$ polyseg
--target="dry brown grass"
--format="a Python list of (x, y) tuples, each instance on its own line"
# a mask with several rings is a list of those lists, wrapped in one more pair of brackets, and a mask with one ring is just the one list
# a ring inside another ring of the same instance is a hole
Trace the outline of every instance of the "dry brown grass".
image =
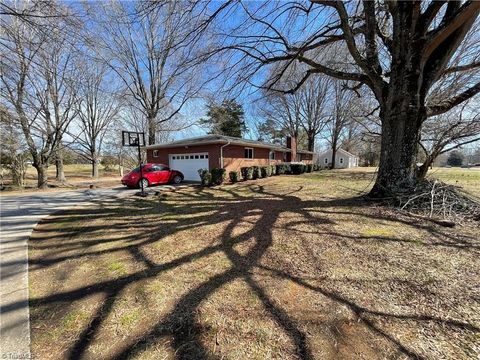
[(98, 187), (103, 187), (120, 186), (120, 178), (118, 170), (106, 171), (101, 165), (99, 171), (99, 178), (94, 180), (91, 176), (91, 166), (87, 164), (71, 164), (63, 166), (66, 178), (66, 182), (62, 183), (55, 180), (56, 170), (54, 165), (49, 166), (47, 173), (49, 186), (48, 190), (42, 189), (37, 189), (37, 173), (34, 167), (28, 164), (26, 176), (26, 183), (24, 188), (13, 187), (9, 172), (4, 172), (3, 184), (5, 188), (2, 192), (2, 195), (14, 195), (20, 193), (42, 191), (40, 192), (60, 190), (88, 188), (92, 184)]
[(370, 185), (371, 174), (358, 171), (335, 171), (293, 176), (283, 176), (209, 189), (188, 188), (145, 199), (128, 199), (96, 208), (78, 209), (51, 217), (37, 228), (30, 242), (30, 286), (33, 354), (43, 359), (80, 358), (198, 359), (202, 358), (251, 359), (329, 359), (442, 358), (469, 359), (479, 357), (480, 309), (480, 242), (475, 224), (449, 229), (398, 215), (391, 210), (374, 206), (356, 196)]

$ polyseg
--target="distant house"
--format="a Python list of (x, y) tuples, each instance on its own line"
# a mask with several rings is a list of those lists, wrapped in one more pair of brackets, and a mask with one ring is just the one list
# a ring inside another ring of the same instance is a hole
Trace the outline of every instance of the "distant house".
[[(358, 166), (359, 158), (355, 155), (348, 152), (342, 149), (338, 149), (336, 153), (335, 160), (335, 168), (350, 168)], [(332, 151), (331, 149), (322, 153), (318, 157), (319, 166), (325, 168), (331, 167), (332, 161)]]
[(261, 166), (285, 162), (294, 162), (313, 163), (313, 152), (296, 150), (296, 140), (287, 137), (287, 147), (264, 142), (220, 135), (207, 135), (203, 136), (185, 139), (169, 143), (146, 146), (147, 162), (164, 164), (175, 170), (181, 171), (184, 175), (186, 180), (199, 181), (198, 169), (225, 168), (227, 172), (232, 171), (239, 171), (241, 167), (254, 166)]

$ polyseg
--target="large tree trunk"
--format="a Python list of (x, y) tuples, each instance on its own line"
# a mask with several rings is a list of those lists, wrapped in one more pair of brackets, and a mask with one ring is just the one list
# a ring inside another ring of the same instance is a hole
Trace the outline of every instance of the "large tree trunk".
[(92, 178), (98, 179), (99, 175), (99, 171), (98, 160), (97, 158), (94, 158), (91, 163), (92, 165)]
[(64, 182), (66, 181), (64, 170), (63, 157), (61, 150), (60, 150), (56, 152), (55, 162), (56, 170), (56, 180), (63, 183)]
[[(392, 195), (411, 191), (418, 181), (417, 156), (421, 124), (425, 120), (426, 116), (425, 110), (418, 106), (407, 106), (402, 109), (394, 108), (381, 112), (382, 124), (381, 149), (379, 168), (375, 184), (369, 194), (373, 197), (387, 197)], [(401, 97), (400, 92), (397, 96)], [(403, 97), (407, 97), (404, 93)]]
[(13, 165), (11, 170), (12, 178), (12, 182), (14, 186), (18, 187), (23, 188), (25, 184), (26, 170), (25, 160), (23, 156), (19, 154), (14, 154), (13, 157)]
[(156, 121), (154, 117), (149, 117), (147, 118), (148, 130), (148, 144), (150, 145), (154, 145), (156, 141)]
[(310, 151), (315, 151), (315, 134), (308, 132), (307, 133), (307, 150)]
[(332, 142), (332, 152), (331, 169), (334, 169), (336, 164), (336, 156), (338, 143), (338, 139), (335, 135), (334, 138)]
[(35, 165), (37, 172), (37, 187), (40, 189), (46, 189), (48, 186), (48, 178), (47, 174), (48, 166), (44, 164), (39, 164), (41, 165)]

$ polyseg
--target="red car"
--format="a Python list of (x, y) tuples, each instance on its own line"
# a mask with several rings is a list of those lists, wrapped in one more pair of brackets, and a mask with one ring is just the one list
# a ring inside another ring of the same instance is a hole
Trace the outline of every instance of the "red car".
[(159, 184), (171, 183), (178, 184), (183, 181), (184, 177), (182, 173), (176, 170), (172, 170), (165, 165), (161, 164), (148, 163), (143, 166), (143, 178), (141, 178), (140, 167), (134, 169), (122, 178), (121, 183), (131, 188), (136, 187), (141, 187), (141, 182), (143, 182), (144, 188), (154, 185)]

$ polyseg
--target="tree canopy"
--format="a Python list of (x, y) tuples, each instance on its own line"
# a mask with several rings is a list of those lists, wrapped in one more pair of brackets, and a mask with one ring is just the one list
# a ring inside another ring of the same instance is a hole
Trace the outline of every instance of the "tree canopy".
[(246, 126), (244, 118), (244, 111), (242, 105), (237, 103), (234, 99), (226, 99), (220, 104), (213, 103), (208, 105), (207, 118), (201, 119), (200, 123), (204, 126), (209, 129), (209, 133), (237, 137), (241, 137), (246, 130)]

